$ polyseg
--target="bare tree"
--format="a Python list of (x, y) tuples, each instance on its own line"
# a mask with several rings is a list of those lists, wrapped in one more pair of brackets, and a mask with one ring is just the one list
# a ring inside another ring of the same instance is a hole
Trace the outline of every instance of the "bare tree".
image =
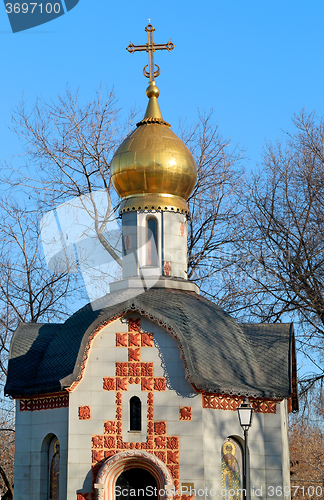
[(204, 115), (199, 115), (199, 120), (197, 124), (188, 130), (183, 130), (181, 134), (182, 138), (194, 156), (197, 166), (197, 182), (188, 202), (191, 214), (188, 223), (188, 278), (196, 282), (201, 288), (201, 292), (225, 307), (228, 311), (235, 308), (240, 291), (229, 286), (228, 279), (237, 261), (238, 256), (234, 250), (234, 243), (238, 243), (241, 237), (241, 232), (235, 221), (240, 211), (238, 196), (243, 178), (243, 170), (242, 166), (243, 152), (229, 139), (223, 139), (217, 127), (213, 122), (212, 112)]
[[(92, 218), (97, 238), (114, 260), (121, 265), (121, 256), (112, 243), (108, 241), (105, 232), (107, 226), (115, 217), (117, 199), (112, 188), (112, 182), (109, 173), (109, 162), (125, 131), (118, 123), (118, 109), (116, 109), (116, 100), (112, 92), (98, 91), (91, 102), (83, 104), (78, 93), (73, 95), (67, 87), (65, 95), (59, 95), (56, 101), (48, 102), (37, 99), (33, 107), (29, 110), (23, 101), (18, 107), (13, 116), (12, 129), (21, 138), (23, 145), (23, 157), (26, 161), (25, 165), (14, 168), (6, 163), (3, 169), (3, 180), (6, 185), (10, 184), (14, 190), (17, 186), (28, 195), (29, 200), (34, 202), (35, 206), (43, 211), (55, 208), (63, 203), (70, 203), (73, 211), (74, 200), (81, 202), (83, 210)], [(104, 192), (105, 200), (101, 197), (99, 205), (95, 193)], [(130, 114), (129, 121), (132, 121), (134, 113)], [(12, 172), (8, 180), (8, 171)]]
[[(270, 144), (265, 148), (260, 172), (253, 177), (250, 190), (246, 184), (245, 208), (244, 214), (237, 223), (244, 228), (245, 242), (241, 255), (239, 270), (247, 285), (247, 293), (242, 296), (242, 306), (246, 317), (258, 318), (260, 322), (294, 321), (298, 322), (298, 329), (302, 336), (300, 346), (322, 349), (324, 337), (324, 179), (324, 121), (303, 112), (294, 119), (295, 130), (294, 134), (287, 134), (285, 140), (274, 145)], [(324, 376), (324, 371), (318, 375), (304, 378), (304, 389)]]
[(77, 300), (79, 286), (77, 281), (77, 277), (66, 272), (62, 273), (53, 273), (47, 267), (42, 254), (40, 239), (39, 219), (34, 212), (29, 213), (26, 209), (21, 208), (15, 203), (1, 202), (0, 207), (2, 221), (0, 229), (0, 374), (6, 375), (6, 367), (11, 337), (19, 322), (61, 321), (72, 311), (68, 308), (67, 299), (67, 292), (75, 292)]
[[(61, 273), (54, 273), (48, 269), (42, 253), (40, 238), (39, 218), (41, 214), (28, 211), (26, 207), (19, 207), (15, 201), (11, 203), (3, 201), (0, 205), (1, 222), (0, 231), (0, 386), (2, 394), (7, 374), (7, 364), (11, 337), (20, 322), (37, 322), (62, 321), (72, 313), (66, 298), (72, 293), (76, 302), (83, 297), (82, 290), (77, 275), (65, 272)], [(1, 498), (12, 498), (14, 451), (14, 409), (12, 400), (0, 397), (0, 493), (7, 495)]]
[(14, 496), (13, 492), (14, 476), (14, 424), (13, 420), (14, 412), (6, 412), (2, 409), (0, 420), (0, 494), (2, 499), (13, 500)]
[(301, 499), (307, 497), (314, 498), (323, 496), (324, 480), (324, 451), (323, 430), (311, 422), (307, 420), (295, 417), (291, 423), (289, 429), (290, 459), (290, 469), (292, 498)]

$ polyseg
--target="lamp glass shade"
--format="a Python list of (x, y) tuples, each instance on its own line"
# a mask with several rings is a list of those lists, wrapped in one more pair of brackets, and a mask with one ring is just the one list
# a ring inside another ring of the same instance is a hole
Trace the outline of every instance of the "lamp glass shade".
[(238, 408), (238, 412), (239, 420), (240, 424), (243, 429), (248, 428), (251, 426), (252, 422), (253, 412), (254, 412), (253, 408), (248, 401), (244, 400), (244, 401)]

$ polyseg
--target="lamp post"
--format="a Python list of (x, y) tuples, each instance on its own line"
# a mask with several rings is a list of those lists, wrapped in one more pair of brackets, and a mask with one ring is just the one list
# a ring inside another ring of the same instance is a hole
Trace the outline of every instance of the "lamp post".
[(243, 500), (250, 500), (250, 495), (247, 491), (247, 463), (248, 441), (248, 431), (252, 424), (253, 412), (254, 412), (253, 408), (249, 402), (248, 398), (244, 398), (244, 400), (238, 408), (238, 415), (240, 424), (244, 432), (244, 454), (243, 477)]

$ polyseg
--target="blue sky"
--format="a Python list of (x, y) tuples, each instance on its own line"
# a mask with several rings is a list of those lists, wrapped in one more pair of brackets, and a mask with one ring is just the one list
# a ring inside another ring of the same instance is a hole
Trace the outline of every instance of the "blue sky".
[(148, 82), (141, 72), (148, 59), (145, 53), (129, 54), (125, 49), (129, 43), (146, 44), (147, 36), (144, 29), (150, 17), (156, 29), (154, 40), (158, 43), (165, 43), (171, 38), (176, 47), (173, 52), (157, 52), (155, 61), (161, 66), (161, 75), (157, 81), (161, 94), (159, 100), (163, 116), (176, 130), (179, 119), (186, 119), (188, 125), (197, 119), (197, 110), (204, 111), (214, 110), (214, 117), (223, 136), (228, 137), (246, 151), (247, 169), (253, 169), (259, 161), (265, 140), (273, 141), (282, 135), (282, 130), (292, 129), (291, 116), (303, 108), (322, 115), (324, 111), (323, 93), (324, 85), (323, 55), (324, 39), (323, 21), (324, 15), (324, 0), (245, 0), (231, 0), (159, 2), (136, 1), (80, 0), (78, 5), (62, 17), (36, 28), (13, 34), (3, 5), (0, 11), (0, 65), (1, 69), (0, 88), (1, 103), (0, 128), (1, 140), (0, 163), (20, 151), (17, 138), (8, 128), (13, 109), (23, 96), (29, 106), (39, 95), (48, 101), (64, 90), (68, 83), (72, 90), (79, 88), (84, 99), (89, 101), (100, 83), (114, 89), (125, 117), (134, 105), (144, 111), (147, 103), (145, 91)]
[(291, 116), (303, 108), (323, 114), (324, 72), (322, 68), (324, 2), (320, 0), (307, 1), (293, 0), (257, 0), (217, 0), (201, 2), (188, 1), (147, 3), (139, 0), (118, 2), (80, 0), (77, 6), (60, 18), (33, 29), (13, 34), (3, 5), (0, 12), (0, 37), (2, 49), (0, 56), (1, 117), (0, 121), (1, 143), (0, 160), (7, 159), (18, 150), (17, 139), (8, 129), (12, 110), (21, 99), (23, 92), (27, 103), (32, 103), (37, 95), (51, 100), (69, 84), (73, 91), (79, 87), (84, 98), (89, 100), (101, 82), (113, 89), (126, 116), (132, 106), (145, 110), (147, 79), (141, 74), (148, 57), (143, 53), (129, 54), (125, 49), (130, 41), (136, 44), (146, 43), (145, 27), (149, 16), (156, 29), (155, 38), (156, 43), (165, 43), (171, 38), (177, 48), (172, 52), (156, 52), (156, 62), (161, 66), (161, 75), (157, 81), (161, 94), (159, 99), (163, 116), (176, 129), (180, 118), (193, 122), (197, 116), (197, 109), (208, 111), (212, 108), (222, 134), (245, 149), (250, 169), (258, 162), (265, 139), (274, 140), (291, 127)]

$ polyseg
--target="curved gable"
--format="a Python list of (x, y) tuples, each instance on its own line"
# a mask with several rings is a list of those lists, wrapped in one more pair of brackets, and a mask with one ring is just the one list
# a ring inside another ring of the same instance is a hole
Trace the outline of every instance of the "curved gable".
[[(61, 325), (44, 325), (39, 328), (32, 343), (18, 356), (10, 357), (8, 380), (4, 391), (14, 397), (65, 390), (72, 390), (82, 377), (93, 338), (109, 323), (133, 311), (159, 324), (175, 337), (181, 350), (187, 377), (197, 390), (207, 392), (275, 398), (289, 397), (292, 393), (291, 382), (291, 325), (240, 325), (220, 308), (208, 300), (194, 293), (167, 289), (151, 289), (134, 298), (127, 298), (127, 292), (107, 295), (101, 302), (101, 307), (94, 311), (90, 304), (84, 307)], [(26, 369), (30, 374), (23, 379), (19, 374), (19, 368), (28, 360), (32, 359), (36, 344), (44, 346), (41, 355), (34, 358), (34, 369), (27, 362)], [(18, 353), (18, 346), (23, 340), (30, 325), (22, 325), (16, 332), (12, 342), (11, 352)]]

